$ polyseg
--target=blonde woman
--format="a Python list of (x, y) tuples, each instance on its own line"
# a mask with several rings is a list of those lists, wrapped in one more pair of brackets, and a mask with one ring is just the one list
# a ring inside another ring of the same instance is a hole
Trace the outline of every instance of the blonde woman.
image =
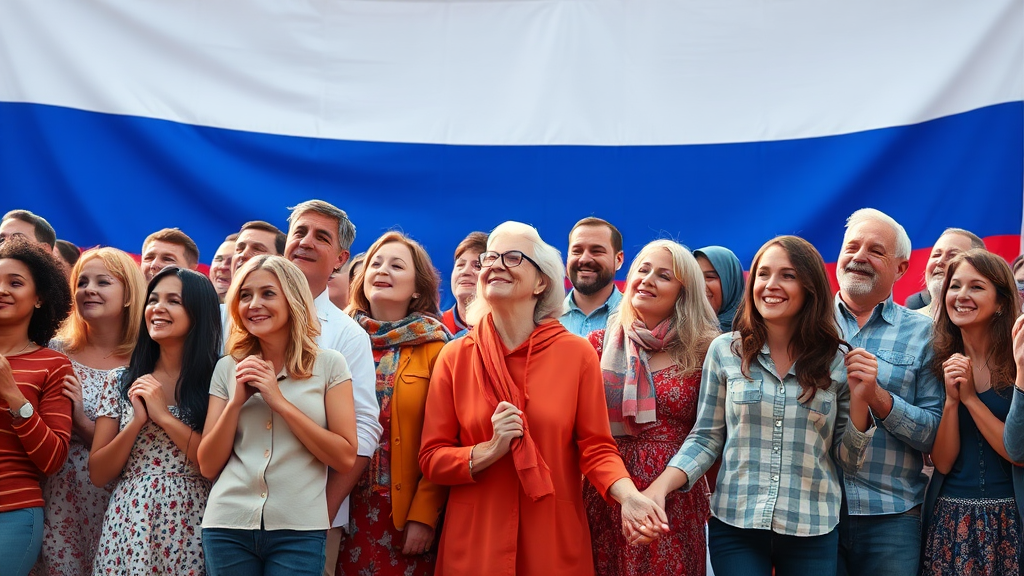
[(328, 466), (344, 473), (354, 465), (357, 445), (351, 375), (342, 354), (318, 348), (315, 341), (320, 329), (308, 283), (298, 267), (282, 257), (265, 255), (253, 258), (236, 271), (225, 301), (232, 325), (225, 348), (227, 355), (218, 362), (211, 384), (205, 434), (198, 450), (199, 465), (206, 478), (215, 479), (203, 522), (203, 547), (210, 576), (262, 574), (266, 575), (321, 576), (324, 567), (326, 534), (330, 526), (326, 493)]
[[(704, 276), (698, 262), (686, 248), (671, 240), (657, 240), (644, 247), (631, 264), (620, 309), (610, 316), (607, 329), (592, 332), (588, 338), (599, 354), (612, 432), (628, 472), (639, 489), (647, 489), (680, 447), (696, 420), (702, 362), (711, 342), (719, 334), (717, 317), (705, 294)], [(596, 575), (638, 575), (652, 572), (692, 576), (705, 574), (705, 541), (704, 524), (708, 514), (708, 490), (702, 477), (689, 492), (675, 491), (666, 498), (666, 510), (673, 530), (648, 547), (630, 547), (621, 529), (621, 515), (618, 505), (606, 502), (588, 482), (583, 489), (592, 538)]]
[(49, 347), (68, 356), (74, 372), (63, 380), (64, 395), (73, 401), (72, 434), (67, 461), (61, 470), (44, 483), (45, 514), (42, 552), (37, 573), (52, 575), (87, 574), (91, 572), (105, 512), (110, 495), (109, 487), (94, 487), (89, 478), (88, 457), (94, 434), (96, 413), (105, 380), (111, 371), (127, 365), (136, 342), (142, 321), (146, 290), (145, 281), (138, 267), (128, 254), (114, 248), (105, 247), (87, 251), (76, 263), (69, 274), (74, 303), (72, 311)]

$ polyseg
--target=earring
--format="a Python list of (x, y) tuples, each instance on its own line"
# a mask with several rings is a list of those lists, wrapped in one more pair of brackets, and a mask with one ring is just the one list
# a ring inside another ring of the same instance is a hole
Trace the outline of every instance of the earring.
[(34, 307), (37, 309), (41, 308), (41, 302), (37, 302)]
[(418, 293), (414, 293), (412, 296), (412, 299), (416, 299), (419, 298), (419, 294)]
[(995, 312), (996, 317), (997, 316), (999, 316), (1003, 314), (1003, 310), (1001, 309), (1000, 309)]

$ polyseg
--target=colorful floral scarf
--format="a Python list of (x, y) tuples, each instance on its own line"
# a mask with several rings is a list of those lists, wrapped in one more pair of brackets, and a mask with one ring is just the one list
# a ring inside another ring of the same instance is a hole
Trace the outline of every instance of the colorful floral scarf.
[(675, 329), (670, 317), (650, 330), (638, 319), (629, 328), (623, 327), (616, 313), (609, 320), (604, 339), (601, 365), (612, 434), (616, 436), (635, 435), (657, 420), (655, 387), (648, 362), (651, 355), (664, 350), (666, 346), (675, 336)]
[(374, 491), (390, 493), (390, 455), (390, 436), (389, 429), (391, 401), (394, 389), (394, 381), (400, 360), (401, 347), (412, 346), (438, 341), (445, 342), (451, 339), (448, 331), (438, 319), (418, 313), (414, 313), (396, 322), (383, 322), (373, 319), (361, 312), (357, 312), (354, 317), (358, 324), (369, 334), (376, 371), (376, 395), (380, 411), (379, 420), (385, 427), (378, 450), (374, 452), (366, 477)]

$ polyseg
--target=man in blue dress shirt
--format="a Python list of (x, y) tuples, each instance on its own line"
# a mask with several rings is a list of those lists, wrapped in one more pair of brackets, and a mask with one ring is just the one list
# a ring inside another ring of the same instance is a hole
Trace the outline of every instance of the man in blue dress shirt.
[(569, 248), (566, 264), (568, 276), (573, 287), (565, 299), (565, 311), (559, 320), (572, 333), (585, 337), (593, 330), (605, 329), (609, 313), (617, 310), (623, 296), (614, 283), (615, 272), (623, 265), (622, 236), (615, 226), (600, 218), (588, 217), (576, 223), (569, 235)]

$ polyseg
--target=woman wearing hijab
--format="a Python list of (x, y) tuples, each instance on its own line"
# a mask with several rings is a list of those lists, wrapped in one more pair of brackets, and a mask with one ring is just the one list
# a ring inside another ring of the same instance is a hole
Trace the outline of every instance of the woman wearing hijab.
[(719, 246), (708, 246), (692, 252), (704, 275), (707, 298), (717, 315), (722, 332), (731, 332), (734, 317), (742, 301), (745, 283), (742, 266), (737, 256), (729, 249)]
[(432, 482), (451, 487), (439, 549), (436, 574), (526, 576), (556, 574), (591, 575), (594, 571), (589, 532), (582, 497), (582, 480), (584, 475), (602, 496), (618, 502), (622, 506), (621, 524), (630, 539), (657, 537), (668, 531), (664, 511), (638, 492), (622, 462), (611, 435), (599, 360), (591, 344), (569, 333), (557, 320), (562, 308), (565, 269), (557, 250), (542, 241), (534, 227), (507, 221), (492, 232), (481, 258), (478, 297), (469, 307), (470, 334), (447, 345), (437, 359), (429, 388), (419, 461), (425, 477)]

